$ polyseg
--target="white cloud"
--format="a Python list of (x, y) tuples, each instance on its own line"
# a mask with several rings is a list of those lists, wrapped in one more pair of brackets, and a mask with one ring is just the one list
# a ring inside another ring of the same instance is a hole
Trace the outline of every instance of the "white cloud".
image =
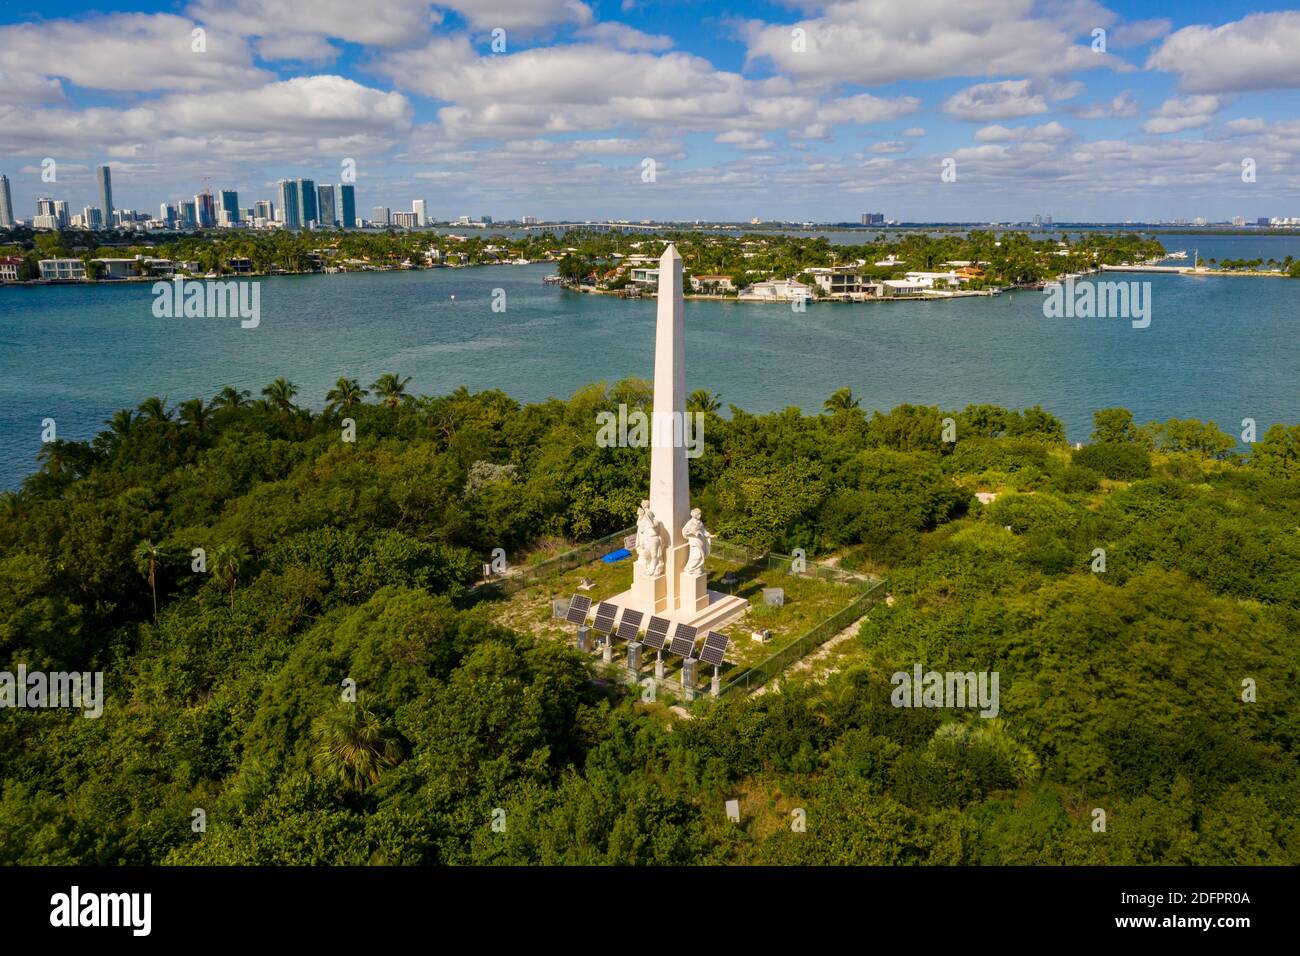
[(674, 44), (671, 37), (664, 35), (651, 35), (621, 23), (611, 22), (592, 24), (577, 31), (579, 36), (585, 39), (631, 51), (664, 51), (672, 48)]
[(251, 50), (241, 37), (209, 28), (204, 53), (192, 50), (193, 21), (169, 14), (115, 14), (76, 21), (54, 20), (0, 27), (0, 68), (7, 73), (62, 77), (77, 85), (93, 89), (124, 92), (248, 87), (273, 79), (272, 75), (253, 66)]
[[(185, 11), (203, 25), (222, 29), (246, 37), (255, 36), (269, 42), (269, 49), (277, 51), (286, 48), (279, 38), (330, 37), (381, 48), (405, 46), (428, 36), (431, 26), (443, 18), (432, 11), (429, 0), (335, 0), (195, 0)], [(310, 58), (291, 52), (285, 59), (302, 60)]]
[(906, 137), (912, 137), (917, 138), (924, 137), (926, 133), (925, 129), (920, 127), (910, 127), (902, 131), (902, 135)]
[(1074, 108), (1070, 112), (1082, 119), (1123, 118), (1130, 118), (1136, 116), (1139, 110), (1139, 105), (1127, 89), (1109, 101), (1105, 101)]
[[(738, 24), (751, 60), (768, 59), (783, 73), (799, 78), (870, 85), (950, 76), (1023, 75), (1046, 76), (1105, 66), (1120, 68), (1124, 63), (1108, 54), (1093, 53), (1089, 45), (1076, 41), (1076, 36), (1096, 26), (1110, 26), (1115, 16), (1090, 0), (1038, 5), (1029, 0), (886, 0), (833, 0), (793, 5), (820, 15), (785, 25), (751, 21)], [(793, 42), (792, 30), (804, 30), (805, 48), (801, 53)]]
[(0, 70), (0, 102), (15, 104), (31, 104), (60, 102), (65, 99), (61, 84), (57, 79), (45, 77), (34, 73), (11, 73)]
[(1224, 103), (1218, 96), (1200, 95), (1168, 99), (1152, 112), (1151, 117), (1141, 126), (1145, 133), (1160, 135), (1174, 133), (1207, 126)]
[(945, 101), (943, 108), (946, 113), (959, 120), (986, 121), (1019, 117), (1049, 112), (1045, 94), (1033, 91), (1031, 81), (1026, 79), (978, 84), (959, 91)]
[(1148, 58), (1146, 67), (1176, 73), (1182, 90), (1195, 93), (1229, 92), (1300, 87), (1300, 18), (1300, 11), (1254, 14), (1216, 28), (1202, 25), (1185, 27), (1172, 34)]
[(1061, 143), (1073, 138), (1073, 132), (1055, 120), (1047, 123), (1032, 127), (1026, 126), (1009, 128), (1001, 125), (992, 125), (981, 128), (976, 134), (976, 139), (982, 142), (1038, 142)]

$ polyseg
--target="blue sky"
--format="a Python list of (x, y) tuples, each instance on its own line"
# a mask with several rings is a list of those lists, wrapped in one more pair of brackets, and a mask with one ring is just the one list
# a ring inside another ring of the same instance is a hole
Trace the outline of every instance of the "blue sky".
[[(9, 175), (19, 215), (31, 216), (38, 195), (68, 200), (74, 210), (96, 202), (92, 168), (111, 164), (117, 206), (151, 210), (204, 188), (237, 188), (242, 206), (273, 196), (275, 180), (300, 176), (336, 182), (344, 160), (356, 162), (358, 211), (380, 204), (403, 210), (422, 197), (436, 218), (459, 216), (853, 220), (866, 210), (907, 221), (1023, 219), (1047, 213), (1059, 221), (1300, 216), (1300, 13), (1268, 3), (1101, 3), (1090, 0), (793, 0), (780, 3), (620, 0), (203, 0), (166, 4), (119, 2), (89, 4), (44, 2), (36, 20), (14, 4), (0, 12), (0, 171)], [(56, 182), (41, 181), (42, 159), (55, 159)], [(941, 177), (947, 159), (956, 179)]]

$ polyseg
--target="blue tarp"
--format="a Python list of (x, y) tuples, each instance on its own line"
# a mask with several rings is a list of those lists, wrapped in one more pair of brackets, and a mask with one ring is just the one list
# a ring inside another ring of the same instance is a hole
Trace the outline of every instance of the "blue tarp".
[(602, 562), (607, 563), (612, 563), (630, 557), (631, 553), (628, 549), (624, 548), (610, 553), (601, 558)]

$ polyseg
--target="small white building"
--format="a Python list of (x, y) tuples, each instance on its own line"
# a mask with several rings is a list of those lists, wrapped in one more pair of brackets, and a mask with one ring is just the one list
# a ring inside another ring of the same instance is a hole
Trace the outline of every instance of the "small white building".
[(85, 264), (81, 259), (71, 258), (41, 259), (38, 264), (42, 280), (61, 281), (84, 280), (86, 276)]
[(742, 290), (737, 297), (742, 300), (753, 301), (793, 301), (810, 298), (812, 294), (811, 287), (794, 279), (773, 279), (755, 283)]
[(644, 289), (657, 289), (660, 273), (659, 268), (635, 267), (630, 270), (629, 282)]
[(137, 259), (115, 258), (98, 258), (90, 260), (104, 267), (103, 279), (121, 279), (128, 278), (136, 274)]

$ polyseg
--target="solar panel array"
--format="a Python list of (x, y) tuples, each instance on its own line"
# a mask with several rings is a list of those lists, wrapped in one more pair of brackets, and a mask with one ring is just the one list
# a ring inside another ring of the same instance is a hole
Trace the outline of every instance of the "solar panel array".
[(614, 629), (614, 621), (618, 606), (602, 601), (597, 607), (593, 628), (597, 633), (608, 634)]
[(665, 645), (667, 634), (671, 623), (666, 619), (652, 615), (647, 625), (644, 644), (656, 650), (661, 650)]
[(678, 624), (669, 649), (672, 654), (685, 658), (693, 657), (693, 645), (698, 632), (694, 626)]
[(585, 624), (587, 615), (591, 606), (591, 599), (583, 595), (575, 595), (571, 598), (566, 617), (566, 622), (580, 625)]
[(724, 654), (730, 640), (726, 635), (710, 630), (707, 634), (700, 656), (705, 662), (717, 667), (722, 665)]
[(625, 609), (617, 630), (617, 635), (620, 639), (630, 642), (637, 640), (643, 613), (635, 610)]

